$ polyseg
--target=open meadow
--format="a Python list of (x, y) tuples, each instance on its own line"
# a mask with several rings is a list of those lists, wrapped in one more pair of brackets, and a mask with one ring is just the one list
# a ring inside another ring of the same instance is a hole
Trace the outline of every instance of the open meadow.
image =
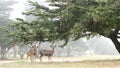
[[(0, 68), (120, 68), (120, 0), (0, 0)], [(38, 58), (34, 59), (36, 58), (34, 57), (40, 57)]]
[(16, 59), (6, 60), (1, 60), (0, 63), (0, 68), (120, 68), (120, 56), (107, 56), (109, 55), (103, 56), (95, 55), (93, 56), (89, 56), (73, 57), (53, 57), (51, 61), (49, 62), (47, 61), (47, 57), (45, 57), (43, 58), (43, 62), (40, 62), (38, 58), (37, 58), (36, 62), (31, 62), (28, 60), (24, 59), (22, 60), (18, 59), (14, 60)]

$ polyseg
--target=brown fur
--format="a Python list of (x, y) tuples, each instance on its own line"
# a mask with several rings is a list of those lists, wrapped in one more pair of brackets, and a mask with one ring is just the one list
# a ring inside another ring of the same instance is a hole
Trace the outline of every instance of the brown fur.
[(37, 47), (35, 45), (33, 46), (32, 47), (27, 53), (27, 60), (29, 56), (32, 63), (35, 59)]
[(42, 63), (42, 57), (44, 56), (48, 56), (48, 62), (51, 58), (51, 57), (54, 53), (54, 51), (55, 45), (54, 47), (52, 46), (51, 45), (52, 50), (44, 50), (46, 49), (40, 50), (39, 54), (40, 52), (40, 60)]

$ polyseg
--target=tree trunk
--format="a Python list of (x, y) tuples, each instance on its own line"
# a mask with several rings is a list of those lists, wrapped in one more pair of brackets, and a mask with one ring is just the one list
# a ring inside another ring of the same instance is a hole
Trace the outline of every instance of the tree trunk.
[(19, 56), (20, 54), (20, 59), (23, 59), (25, 54), (24, 52), (18, 52)]
[(23, 59), (25, 54), (26, 54), (27, 48), (26, 46), (20, 46), (18, 51), (18, 55), (20, 55), (20, 58)]
[(1, 58), (0, 59), (6, 59), (5, 53), (3, 52), (1, 52)]
[(14, 46), (14, 56), (12, 57), (17, 58), (18, 50), (18, 46), (16, 46), (18, 45)]
[(23, 59), (24, 55), (21, 54), (20, 57), (20, 59)]
[(1, 45), (1, 49), (0, 53), (1, 51), (0, 55), (1, 55), (0, 59), (6, 59), (6, 54), (8, 51), (8, 49), (2, 46)]
[(110, 33), (109, 38), (111, 39), (115, 46), (118, 52), (120, 53), (120, 42), (118, 40), (118, 35), (117, 37), (119, 30), (120, 29), (116, 29)]

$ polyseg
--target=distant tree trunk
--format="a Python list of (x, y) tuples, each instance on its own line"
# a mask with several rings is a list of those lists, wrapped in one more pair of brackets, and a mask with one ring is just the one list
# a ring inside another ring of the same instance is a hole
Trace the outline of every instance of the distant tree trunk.
[(109, 38), (111, 39), (115, 46), (118, 52), (120, 53), (120, 42), (118, 40), (119, 36), (118, 38), (119, 29), (116, 29), (110, 33)]
[(18, 52), (19, 56), (20, 54), (20, 59), (23, 59), (24, 58), (24, 54), (26, 53)]
[(69, 57), (71, 56), (70, 52), (71, 54), (71, 48), (70, 47), (66, 47), (66, 55), (64, 56)]
[(20, 46), (19, 49), (18, 54), (19, 54), (21, 59), (23, 59), (25, 54), (27, 50), (27, 47), (25, 46)]
[(6, 59), (6, 53), (7, 53), (9, 49), (3, 46), (1, 46), (1, 50), (0, 53), (1, 51), (0, 55), (1, 55), (0, 59)]
[(20, 55), (20, 59), (23, 59), (24, 58), (24, 54), (18, 54)]
[(14, 46), (14, 58), (16, 58), (18, 53), (18, 46)]
[(6, 57), (5, 53), (6, 53), (4, 49), (1, 49), (1, 58), (0, 59), (6, 59)]

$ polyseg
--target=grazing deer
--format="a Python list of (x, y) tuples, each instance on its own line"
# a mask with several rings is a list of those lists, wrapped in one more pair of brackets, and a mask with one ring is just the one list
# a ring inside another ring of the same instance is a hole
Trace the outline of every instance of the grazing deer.
[(27, 53), (27, 60), (29, 56), (32, 63), (35, 58), (37, 49), (37, 48), (34, 44), (29, 51)]
[(53, 49), (51, 50), (46, 50), (44, 49), (39, 51), (40, 55), (40, 60), (42, 63), (42, 57), (44, 56), (48, 56), (48, 62), (51, 58), (51, 57), (54, 53), (54, 48), (57, 46), (49, 46)]

